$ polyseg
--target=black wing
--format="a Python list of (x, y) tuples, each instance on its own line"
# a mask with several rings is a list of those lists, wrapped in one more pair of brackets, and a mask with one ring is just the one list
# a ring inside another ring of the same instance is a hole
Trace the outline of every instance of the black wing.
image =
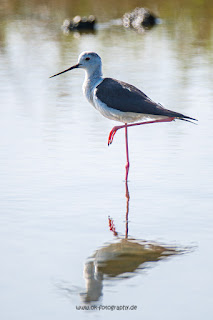
[(123, 112), (130, 112), (155, 115), (174, 117), (182, 119), (186, 118), (187, 119), (196, 120), (180, 113), (175, 112), (164, 108), (159, 104), (158, 104), (153, 101), (146, 95), (141, 91), (132, 85), (121, 81), (115, 80), (111, 78), (106, 78), (97, 86), (96, 93), (97, 97), (109, 107)]

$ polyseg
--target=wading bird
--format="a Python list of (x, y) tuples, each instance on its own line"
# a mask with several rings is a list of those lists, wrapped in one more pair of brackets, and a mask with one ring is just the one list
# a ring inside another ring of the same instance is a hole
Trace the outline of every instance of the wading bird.
[[(110, 78), (104, 78), (102, 72), (102, 62), (100, 56), (94, 52), (82, 52), (79, 57), (77, 64), (65, 70), (50, 77), (51, 78), (71, 70), (78, 68), (84, 69), (86, 74), (83, 86), (83, 92), (87, 99), (101, 114), (107, 118), (124, 123), (124, 125), (114, 127), (109, 134), (108, 145), (112, 143), (115, 134), (118, 129), (125, 128), (126, 159), (127, 157), (125, 181), (127, 182), (129, 170), (129, 158), (128, 143), (127, 128), (133, 126), (163, 122), (170, 122), (176, 119), (188, 121), (192, 120), (196, 121), (196, 119), (183, 115), (183, 114), (166, 109), (158, 103), (153, 101), (145, 94), (134, 86), (124, 82)], [(133, 123), (140, 120), (144, 122)], [(144, 120), (150, 119), (149, 121), (145, 121)]]

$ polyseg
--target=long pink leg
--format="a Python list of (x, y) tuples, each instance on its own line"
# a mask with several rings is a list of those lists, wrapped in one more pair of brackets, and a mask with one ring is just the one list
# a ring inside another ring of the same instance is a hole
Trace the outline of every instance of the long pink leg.
[(130, 163), (129, 162), (129, 156), (128, 145), (128, 141), (127, 126), (127, 122), (125, 125), (125, 136), (126, 152), (126, 156), (127, 162), (125, 167), (126, 169), (126, 174), (125, 179), (127, 182), (128, 176)]
[(155, 120), (144, 122), (129, 124), (129, 125), (127, 124), (119, 126), (117, 126), (113, 127), (113, 128), (110, 132), (108, 139), (108, 145), (110, 145), (113, 141), (114, 136), (117, 131), (118, 130), (122, 128), (126, 128), (127, 130), (127, 127), (135, 126), (140, 125), (156, 123), (163, 122), (170, 122), (174, 120), (176, 118), (174, 117), (170, 117), (163, 119)]

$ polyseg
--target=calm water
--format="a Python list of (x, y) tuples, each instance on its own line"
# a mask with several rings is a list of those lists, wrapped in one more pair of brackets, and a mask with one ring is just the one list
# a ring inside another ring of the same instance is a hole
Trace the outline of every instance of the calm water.
[[(212, 277), (213, 263), (212, 253), (213, 233), (212, 197), (213, 163), (212, 139), (213, 101), (212, 87), (213, 83), (213, 14), (211, 1), (160, 1), (144, 2), (144, 6), (151, 8), (162, 20), (162, 24), (142, 34), (113, 25), (110, 21), (140, 5), (139, 1), (120, 2), (106, 1), (43, 1), (12, 1), (2, 1), (0, 12), (0, 73), (1, 77), (0, 96), (1, 101), (0, 114), (0, 250), (1, 254), (0, 273), (0, 309), (2, 319), (102, 319), (132, 318), (137, 319), (211, 319), (213, 315)], [(126, 199), (124, 134), (122, 130), (117, 133), (111, 146), (107, 146), (108, 133), (116, 123), (103, 118), (84, 98), (81, 90), (84, 74), (82, 70), (76, 70), (53, 79), (47, 77), (76, 63), (78, 54), (86, 50), (94, 50), (102, 56), (104, 75), (129, 82), (144, 90), (150, 97), (167, 107), (199, 119), (199, 125), (193, 125), (182, 121), (134, 128), (129, 129), (130, 169), (128, 186), (130, 199)], [(64, 35), (60, 28), (64, 19), (79, 14), (96, 14), (99, 21), (96, 33)], [(109, 311), (103, 307), (133, 306), (133, 310)], [(102, 309), (86, 311), (76, 309), (84, 306)], [(127, 212), (129, 220), (128, 227), (126, 222)]]

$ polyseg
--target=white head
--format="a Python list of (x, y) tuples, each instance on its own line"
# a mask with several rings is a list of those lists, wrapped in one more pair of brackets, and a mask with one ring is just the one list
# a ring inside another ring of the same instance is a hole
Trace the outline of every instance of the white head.
[(78, 64), (80, 69), (81, 68), (88, 70), (99, 68), (102, 66), (101, 58), (100, 57), (97, 53), (93, 52), (82, 52), (79, 57), (78, 60)]
[(97, 53), (93, 52), (82, 52), (79, 56), (77, 64), (61, 72), (50, 77), (51, 78), (66, 72), (76, 68), (80, 68), (85, 70), (89, 76), (96, 74), (99, 76), (103, 75), (102, 74), (102, 64), (100, 56)]

